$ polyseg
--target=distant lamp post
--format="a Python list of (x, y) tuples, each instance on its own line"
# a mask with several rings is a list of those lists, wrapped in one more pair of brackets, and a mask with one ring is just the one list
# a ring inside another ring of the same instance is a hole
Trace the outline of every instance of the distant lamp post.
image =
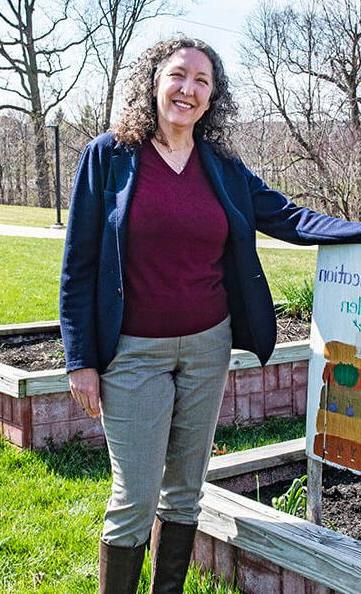
[(56, 184), (56, 221), (52, 228), (63, 228), (64, 225), (61, 221), (61, 193), (60, 170), (60, 156), (59, 133), (59, 125), (48, 125), (45, 127), (52, 128), (54, 131), (55, 157)]

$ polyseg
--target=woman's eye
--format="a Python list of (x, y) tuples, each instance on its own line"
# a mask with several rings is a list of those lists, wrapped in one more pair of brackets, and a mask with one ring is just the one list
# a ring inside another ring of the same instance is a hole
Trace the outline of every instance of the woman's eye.
[(183, 76), (182, 73), (174, 72), (169, 74), (171, 75), (169, 76), (176, 77), (181, 77)]
[(208, 85), (208, 81), (204, 79), (198, 79), (198, 83), (199, 82), (203, 84)]

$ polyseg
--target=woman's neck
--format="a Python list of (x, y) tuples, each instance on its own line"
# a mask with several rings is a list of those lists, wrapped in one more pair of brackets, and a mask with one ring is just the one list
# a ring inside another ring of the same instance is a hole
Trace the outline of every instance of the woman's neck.
[(166, 146), (172, 151), (179, 151), (188, 150), (192, 148), (194, 144), (192, 133), (188, 130), (180, 130), (179, 132), (172, 130), (165, 130), (159, 127), (154, 136), (155, 140), (162, 144)]

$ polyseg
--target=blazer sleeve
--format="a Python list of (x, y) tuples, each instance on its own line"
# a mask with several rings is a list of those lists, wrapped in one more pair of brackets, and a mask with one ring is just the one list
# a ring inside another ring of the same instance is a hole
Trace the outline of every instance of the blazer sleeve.
[(359, 243), (361, 239), (361, 222), (351, 222), (325, 215), (304, 207), (297, 206), (280, 192), (269, 188), (265, 182), (251, 171), (245, 167), (245, 171), (254, 206), (256, 222), (256, 228), (263, 233), (288, 242), (302, 245), (348, 243)]
[(67, 372), (82, 368), (98, 368), (98, 359), (96, 329), (96, 287), (99, 252), (103, 213), (103, 191), (104, 183), (102, 171), (103, 165), (101, 151), (96, 144), (90, 143), (85, 149), (80, 159), (74, 181), (71, 198), (60, 285), (60, 320), (66, 360), (66, 368)]

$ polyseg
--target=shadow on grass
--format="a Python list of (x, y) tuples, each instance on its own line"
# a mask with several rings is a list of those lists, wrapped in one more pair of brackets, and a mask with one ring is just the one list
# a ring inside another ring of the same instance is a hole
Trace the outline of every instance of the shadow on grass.
[(31, 453), (44, 463), (45, 463), (49, 471), (65, 478), (74, 479), (86, 478), (96, 481), (100, 479), (108, 479), (111, 473), (110, 463), (107, 449), (105, 447), (101, 448), (88, 448), (81, 440), (79, 435), (72, 440), (65, 444), (60, 448), (55, 446), (51, 440), (47, 440), (47, 449)]

